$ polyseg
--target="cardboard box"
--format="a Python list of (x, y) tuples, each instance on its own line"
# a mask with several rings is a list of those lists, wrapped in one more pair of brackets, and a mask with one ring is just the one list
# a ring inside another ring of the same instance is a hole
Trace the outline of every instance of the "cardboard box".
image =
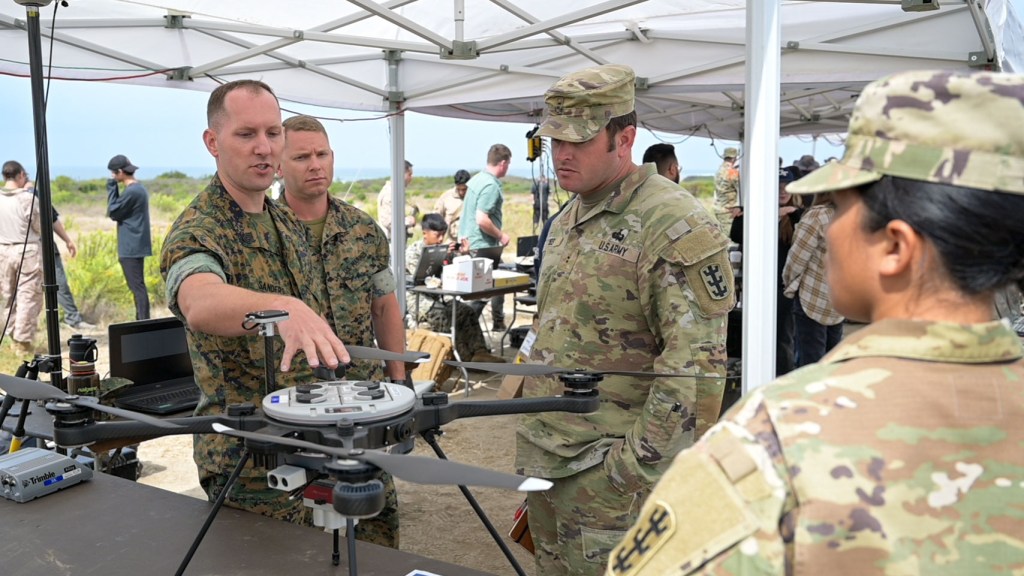
[(460, 257), (455, 259), (453, 263), (445, 266), (442, 271), (442, 289), (448, 291), (467, 292), (474, 292), (493, 288), (492, 269), (493, 261), (487, 258), (478, 258)]
[[(497, 398), (502, 399), (510, 399), (522, 397), (522, 388), (525, 381), (525, 376), (506, 375), (503, 379), (500, 387), (496, 394)], [(539, 325), (539, 321), (535, 318), (532, 326), (517, 354), (515, 359), (515, 363), (525, 363), (529, 356), (533, 344), (535, 340)]]
[(492, 270), (493, 287), (497, 288), (509, 286), (529, 286), (531, 282), (531, 277), (527, 274), (504, 270)]

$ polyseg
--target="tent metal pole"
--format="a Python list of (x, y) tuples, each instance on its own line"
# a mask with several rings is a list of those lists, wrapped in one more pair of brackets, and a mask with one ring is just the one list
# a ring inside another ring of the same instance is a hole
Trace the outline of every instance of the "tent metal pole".
[(406, 240), (405, 217), (405, 186), (404, 179), (405, 169), (404, 114), (402, 110), (402, 94), (400, 90), (399, 69), (401, 54), (396, 51), (388, 51), (385, 56), (388, 62), (389, 108), (389, 118), (392, 195), (391, 252), (392, 269), (396, 280), (396, 294), (400, 311), (406, 312), (405, 272), (405, 256)]
[(455, 30), (454, 39), (456, 42), (460, 42), (464, 41), (465, 4), (463, 0), (454, 0), (454, 24)]
[(58, 361), (50, 363), (51, 384), (60, 389), (61, 377), (60, 361), (61, 347), (56, 295), (58, 289), (56, 284), (52, 210), (52, 198), (50, 185), (45, 113), (45, 100), (41, 46), (40, 8), (49, 4), (50, 0), (36, 0), (32, 2), (18, 2), (26, 6), (29, 49), (36, 158), (35, 188), (38, 198), (40, 225), (40, 237), (43, 271), (44, 310), (46, 323), (48, 354)]
[(780, 131), (780, 89), (781, 67), (780, 36), (780, 0), (747, 0), (747, 55), (744, 129), (745, 137), (741, 186), (747, 199), (744, 205), (743, 308), (743, 351), (742, 390), (744, 394), (771, 381), (775, 377), (778, 271), (777, 264), (778, 222), (778, 142)]

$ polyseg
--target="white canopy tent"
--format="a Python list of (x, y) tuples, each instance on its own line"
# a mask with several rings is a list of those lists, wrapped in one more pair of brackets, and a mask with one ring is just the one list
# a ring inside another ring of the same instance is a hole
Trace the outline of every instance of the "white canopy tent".
[[(1020, 71), (1024, 62), (1024, 32), (1004, 0), (942, 0), (940, 11), (903, 12), (899, 0), (801, 2), (752, 0), (749, 14), (746, 0), (450, 0), (306, 0), (299, 5), (268, 0), (166, 0), (162, 1), (72, 0), (70, 7), (42, 9), (43, 34), (54, 39), (52, 77), (115, 81), (209, 91), (221, 82), (256, 77), (272, 85), (282, 99), (337, 108), (389, 112), (410, 110), (446, 116), (533, 123), (543, 116), (543, 92), (560, 75), (594, 63), (625, 63), (637, 71), (637, 109), (642, 125), (653, 130), (748, 141), (745, 184), (749, 210), (774, 210), (776, 140), (779, 134), (842, 133), (856, 95), (867, 82), (894, 71), (925, 68), (966, 69), (979, 66)], [(746, 357), (773, 358), (775, 250), (755, 242), (746, 260), (758, 263), (757, 275), (747, 273), (747, 287), (760, 286), (756, 319), (746, 318)], [(0, 73), (29, 74), (23, 8), (10, 0), (0, 4)], [(391, 116), (394, 206), (403, 206), (403, 115)], [(747, 238), (775, 238), (768, 213), (763, 219), (748, 219)], [(779, 108), (763, 108), (764, 84), (777, 79)], [(392, 251), (396, 270), (404, 268), (403, 234), (396, 232)], [(755, 385), (770, 379), (768, 368), (753, 373)], [(778, 130), (762, 121), (768, 110), (779, 119)], [(758, 70), (746, 70), (748, 58)]]

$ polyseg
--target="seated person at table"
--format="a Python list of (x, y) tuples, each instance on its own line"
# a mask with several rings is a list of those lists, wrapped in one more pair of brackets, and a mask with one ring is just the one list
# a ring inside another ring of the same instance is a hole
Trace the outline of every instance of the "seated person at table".
[[(483, 362), (505, 362), (504, 358), (491, 354), (481, 329), (476, 311), (467, 304), (460, 301), (455, 303), (456, 311), (456, 334), (454, 345), (460, 359), (464, 361)], [(452, 308), (450, 304), (428, 296), (410, 293), (408, 306), (411, 312), (419, 314), (417, 323), (427, 323), (432, 331), (449, 333), (452, 326)], [(448, 226), (442, 217), (436, 213), (429, 213), (424, 215), (421, 221), (423, 239), (415, 242), (407, 249), (406, 263), (408, 274), (414, 274), (422, 254), (423, 247), (441, 244), (445, 239)], [(450, 251), (453, 255), (457, 247), (454, 242), (450, 246)]]

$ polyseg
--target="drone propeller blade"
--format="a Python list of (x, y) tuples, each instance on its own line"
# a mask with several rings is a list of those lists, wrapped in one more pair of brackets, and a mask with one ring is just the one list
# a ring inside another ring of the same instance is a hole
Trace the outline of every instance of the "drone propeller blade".
[(519, 364), (445, 361), (445, 363), (451, 366), (515, 376), (540, 376), (566, 374), (595, 375), (615, 375), (630, 376), (640, 378), (667, 377), (692, 377), (693, 375), (677, 373), (657, 373), (641, 371), (610, 370), (600, 371), (594, 371), (579, 369), (569, 369), (537, 364)]
[(346, 345), (346, 349), (349, 353), (351, 358), (356, 359), (409, 362), (412, 363), (423, 363), (429, 361), (430, 355), (422, 352), (411, 352), (399, 353), (368, 347), (352, 345)]
[(0, 374), (0, 387), (13, 397), (25, 400), (60, 401), (140, 422), (163, 428), (178, 428), (178, 425), (148, 415), (101, 404), (96, 398), (69, 395), (57, 388), (44, 382)]
[(217, 432), (231, 436), (319, 452), (341, 458), (367, 462), (407, 481), (423, 484), (441, 484), (482, 486), (525, 491), (545, 490), (551, 486), (550, 482), (540, 479), (493, 471), (446, 460), (407, 455), (396, 455), (374, 450), (353, 450), (321, 445), (289, 437), (281, 437), (259, 433), (240, 431), (214, 422), (213, 429)]
[(456, 367), (462, 367), (473, 370), (491, 372), (501, 374), (519, 376), (542, 376), (556, 374), (568, 371), (567, 370), (539, 364), (492, 363), (484, 362), (467, 362), (445, 361), (446, 364)]
[(67, 394), (49, 384), (44, 382), (11, 376), (6, 374), (0, 374), (0, 387), (13, 397), (29, 401), (57, 399)]

